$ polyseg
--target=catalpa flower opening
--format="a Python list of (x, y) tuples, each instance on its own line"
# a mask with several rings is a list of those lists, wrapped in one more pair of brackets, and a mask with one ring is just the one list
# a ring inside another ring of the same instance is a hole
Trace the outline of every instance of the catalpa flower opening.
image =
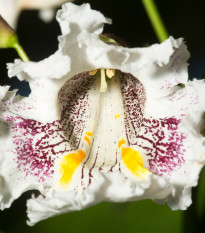
[[(167, 203), (173, 209), (186, 209), (191, 203), (191, 188), (197, 185), (198, 176), (205, 159), (205, 140), (200, 132), (200, 128), (203, 124), (203, 114), (205, 110), (205, 81), (188, 81), (187, 64), (189, 54), (182, 39), (175, 40), (171, 37), (161, 44), (157, 44), (144, 48), (126, 48), (116, 44), (108, 44), (102, 41), (103, 24), (112, 22), (99, 12), (90, 9), (88, 3), (78, 6), (67, 2), (57, 14), (57, 19), (60, 24), (62, 34), (59, 38), (59, 47), (57, 52), (45, 60), (38, 62), (23, 62), (17, 59), (14, 64), (8, 64), (10, 78), (15, 75), (21, 80), (29, 81), (31, 92), (29, 97), (16, 96), (16, 91), (9, 91), (8, 85), (0, 88), (0, 110), (1, 114), (0, 127), (0, 169), (1, 187), (0, 191), (1, 209), (10, 207), (11, 203), (27, 190), (38, 189), (42, 195), (28, 199), (28, 224), (33, 225), (39, 221), (55, 215), (84, 208), (102, 201), (122, 202), (149, 199), (159, 203)], [(179, 83), (183, 83), (185, 87), (180, 87)]]

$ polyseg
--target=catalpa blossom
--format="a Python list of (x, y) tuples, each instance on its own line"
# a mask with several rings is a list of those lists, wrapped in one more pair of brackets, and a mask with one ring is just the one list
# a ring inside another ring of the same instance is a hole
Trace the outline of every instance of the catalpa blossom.
[(52, 18), (53, 14), (53, 8), (58, 6), (65, 2), (70, 1), (68, 0), (0, 0), (0, 13), (2, 16), (8, 23), (12, 28), (15, 28), (17, 24), (17, 20), (19, 15), (22, 10), (31, 9), (36, 9), (41, 10), (40, 15), (40, 17), (46, 21), (48, 21)]
[[(1, 87), (0, 94), (0, 110), (1, 114), (0, 129), (0, 173), (1, 187), (0, 191), (1, 209), (10, 207), (11, 203), (25, 191), (35, 189), (39, 190), (41, 194), (37, 197), (33, 196), (28, 202), (28, 224), (32, 225), (39, 221), (55, 215), (84, 208), (102, 201), (122, 202), (149, 199), (159, 203), (167, 203), (173, 209), (186, 209), (191, 203), (191, 188), (197, 185), (198, 176), (205, 159), (205, 139), (200, 132), (203, 128), (203, 114), (205, 110), (205, 81), (188, 81), (187, 64), (189, 54), (182, 39), (175, 40), (171, 37), (161, 44), (157, 44), (144, 48), (126, 48), (116, 44), (104, 43), (102, 34), (104, 23), (111, 23), (110, 19), (105, 18), (101, 13), (90, 9), (89, 3), (78, 6), (67, 2), (57, 14), (57, 19), (60, 24), (62, 34), (59, 38), (59, 47), (57, 52), (45, 60), (38, 62), (23, 62), (17, 59), (14, 64), (8, 64), (9, 76), (17, 76), (19, 80), (28, 80), (32, 91), (29, 97), (23, 97), (16, 95), (16, 91), (8, 91), (8, 86)], [(185, 87), (180, 87), (179, 83), (183, 83)]]

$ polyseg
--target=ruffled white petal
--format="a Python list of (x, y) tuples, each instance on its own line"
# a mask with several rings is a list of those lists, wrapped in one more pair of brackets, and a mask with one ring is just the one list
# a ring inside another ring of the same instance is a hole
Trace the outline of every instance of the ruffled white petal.
[[(168, 203), (172, 209), (186, 209), (191, 203), (191, 187), (196, 186), (197, 184), (199, 173), (204, 164), (205, 150), (204, 145), (205, 139), (200, 133), (200, 126), (202, 123), (202, 114), (204, 113), (205, 109), (204, 91), (205, 85), (204, 81), (195, 80), (187, 83), (185, 88), (180, 89), (166, 100), (166, 105), (165, 103), (160, 107), (169, 114), (169, 110), (171, 109), (173, 117), (169, 118), (159, 119), (146, 114), (146, 107), (144, 114), (144, 122), (141, 126), (136, 145), (144, 147), (149, 160), (150, 170), (157, 174), (168, 178), (169, 182), (175, 186), (168, 197), (166, 197), (164, 201), (168, 202)], [(152, 143), (154, 143), (154, 149), (152, 144)]]
[[(57, 18), (61, 26), (63, 34), (60, 39), (59, 51), (55, 54), (41, 62), (35, 63), (17, 63), (14, 65), (9, 65), (9, 76), (17, 75), (19, 79), (37, 78), (45, 78), (51, 79), (63, 77), (63, 81), (58, 86), (58, 91), (66, 80), (79, 73), (103, 67), (119, 69), (124, 72), (131, 73), (141, 81), (147, 91), (147, 104), (151, 106), (155, 103), (158, 98), (169, 93), (168, 89), (181, 82), (185, 83), (187, 79), (186, 62), (189, 56), (186, 47), (183, 43), (182, 39), (176, 40), (170, 38), (162, 44), (150, 46), (149, 48), (138, 48), (132, 49), (124, 48), (120, 46), (108, 45), (101, 41), (98, 35), (103, 31), (103, 23), (110, 23), (101, 13), (91, 10), (89, 4), (84, 4), (81, 6), (76, 6), (73, 4), (69, 3), (64, 5), (62, 10), (58, 12)], [(56, 99), (55, 92), (52, 96)], [(42, 76), (38, 76), (40, 70)], [(45, 95), (49, 96), (47, 90)], [(53, 65), (55, 60), (57, 64)], [(47, 70), (48, 64), (50, 68)], [(90, 20), (83, 20), (87, 18)], [(69, 58), (73, 60), (70, 62)]]
[[(187, 76), (179, 72), (185, 67), (181, 67), (189, 57), (189, 53), (187, 51), (182, 39), (175, 40), (171, 37), (161, 44), (151, 46), (147, 48), (136, 48), (132, 49), (124, 48), (120, 46), (108, 45), (101, 41), (98, 36), (102, 31), (104, 23), (110, 23), (107, 19), (99, 13), (90, 9), (89, 5), (85, 4), (79, 7), (69, 3), (64, 5), (62, 11), (58, 11), (57, 18), (61, 26), (63, 35), (59, 37), (60, 41), (60, 48), (64, 54), (69, 55), (72, 59), (71, 68), (72, 76), (80, 72), (86, 71), (102, 67), (119, 69), (124, 72), (131, 73), (141, 81), (145, 85), (151, 81), (154, 82), (157, 89), (169, 84), (169, 87), (175, 85), (179, 82), (186, 82)], [(169, 63), (170, 73), (173, 72), (168, 79), (163, 80), (159, 78), (154, 79), (155, 71), (157, 76), (159, 71), (163, 71), (169, 67), (163, 67)], [(176, 72), (174, 69), (178, 66), (177, 72), (181, 74), (176, 79)], [(151, 73), (153, 77), (149, 77)], [(159, 69), (158, 70), (159, 66), (163, 68)], [(87, 20), (83, 20), (85, 17)]]
[(101, 191), (103, 191), (103, 186), (105, 182), (104, 178), (101, 175), (98, 180), (99, 181), (92, 184), (84, 191), (84, 195), (76, 195), (76, 193), (72, 191), (63, 192), (57, 192), (54, 190), (47, 194), (46, 199), (42, 196), (40, 196), (37, 198), (32, 197), (32, 199), (28, 200), (27, 205), (28, 209), (27, 210), (29, 221), (28, 220), (28, 225), (32, 226), (38, 222), (49, 217), (50, 217), (64, 213), (70, 212), (76, 210), (80, 210), (94, 204), (97, 204), (98, 202), (103, 200), (103, 195), (100, 195)]
[[(9, 72), (9, 77), (16, 76), (21, 80), (25, 80), (29, 81), (31, 92), (30, 96), (28, 98), (24, 98), (20, 101), (30, 106), (27, 112), (25, 109), (19, 109), (19, 114), (24, 117), (29, 119), (33, 119), (42, 122), (51, 122), (58, 119), (58, 113), (57, 100), (58, 92), (65, 81), (62, 77), (67, 73), (70, 68), (70, 58), (62, 55), (59, 51), (54, 54), (40, 62), (29, 62), (25, 63), (17, 59), (14, 64), (8, 64)], [(50, 78), (61, 79), (59, 80), (54, 80)], [(13, 108), (14, 104), (9, 108)]]
[[(58, 121), (44, 124), (40, 122), (21, 117), (20, 111), (29, 111), (30, 107), (23, 102), (17, 97), (15, 97), (16, 91), (7, 92), (5, 96), (0, 103), (0, 178), (1, 182), (0, 195), (1, 202), (0, 207), (2, 209), (10, 207), (11, 203), (24, 192), (31, 189), (38, 189), (41, 193), (45, 193), (49, 187), (53, 185), (58, 181), (59, 177), (54, 174), (53, 173), (55, 162), (57, 158), (67, 153), (70, 149), (64, 136)], [(12, 104), (12, 108), (8, 107)]]
[(9, 71), (8, 73), (10, 77), (14, 76), (18, 76), (19, 80), (24, 80), (31, 81), (31, 79), (41, 78), (44, 79), (58, 79), (65, 75), (70, 69), (70, 58), (61, 54), (59, 50), (57, 52), (50, 56), (50, 57), (43, 60), (39, 62), (33, 62), (31, 61), (27, 62), (23, 62), (20, 60), (15, 60), (15, 64), (9, 63), (8, 66)]
[(29, 220), (28, 224), (32, 226), (38, 222), (49, 217), (76, 210), (80, 210), (86, 208), (91, 205), (97, 204), (101, 201), (112, 201), (116, 202), (133, 201), (150, 198), (155, 200), (155, 197), (162, 198), (166, 197), (170, 193), (172, 186), (167, 183), (163, 178), (155, 176), (150, 177), (148, 180), (139, 184), (133, 183), (126, 179), (126, 177), (121, 174), (117, 173), (108, 173), (98, 177), (98, 181), (93, 183), (84, 191), (83, 195), (74, 194), (74, 192), (59, 192), (51, 191), (45, 198), (41, 196), (28, 200), (27, 205), (28, 209), (27, 210)]
[(62, 6), (62, 10), (58, 11), (57, 15), (57, 19), (60, 24), (61, 30), (63, 35), (65, 35), (71, 33), (74, 35), (71, 36), (75, 36), (73, 33), (73, 30), (76, 30), (76, 33), (79, 33), (79, 31), (84, 31), (98, 35), (103, 31), (103, 25), (106, 23), (111, 23), (111, 20), (106, 18), (99, 12), (91, 9), (89, 4), (84, 4), (80, 6), (79, 6), (72, 4), (65, 4)]

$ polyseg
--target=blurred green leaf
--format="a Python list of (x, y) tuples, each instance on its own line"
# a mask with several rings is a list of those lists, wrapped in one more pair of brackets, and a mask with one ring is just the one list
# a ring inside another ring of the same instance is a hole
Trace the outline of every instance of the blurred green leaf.
[(205, 212), (205, 184), (204, 186), (205, 182), (205, 167), (204, 167), (201, 172), (199, 181), (197, 189), (196, 201), (197, 209), (198, 218), (201, 219), (203, 215)]
[[(6, 225), (4, 228), (0, 228), (10, 233), (50, 233), (62, 232), (77, 233), (85, 232), (96, 233), (136, 233), (136, 232), (143, 233), (151, 232), (164, 233), (166, 228), (166, 233), (181, 233), (182, 211), (172, 211), (167, 205), (161, 206), (149, 200), (142, 201), (126, 203), (107, 203), (107, 202), (96, 205), (83, 210), (65, 214), (48, 219), (41, 222), (32, 227), (27, 226), (25, 220), (26, 216), (24, 208), (21, 212), (22, 203), (18, 201), (15, 203), (14, 207), (9, 210), (11, 213), (6, 216)], [(18, 216), (18, 220), (16, 222), (16, 216)], [(8, 224), (9, 220), (12, 224)]]

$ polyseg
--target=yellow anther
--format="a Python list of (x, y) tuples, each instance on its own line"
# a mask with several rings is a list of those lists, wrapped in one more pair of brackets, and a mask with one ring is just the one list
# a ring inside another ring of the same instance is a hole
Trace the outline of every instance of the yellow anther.
[[(101, 75), (100, 73), (101, 77), (101, 81), (100, 92), (106, 92), (107, 89), (106, 76), (111, 79), (115, 74), (115, 70), (113, 69), (102, 68), (100, 69)], [(93, 70), (89, 71), (89, 75), (94, 76), (96, 75), (99, 69), (95, 69), (97, 70)]]
[(97, 73), (98, 69), (90, 71), (89, 70), (89, 75), (93, 76)]
[(112, 78), (115, 74), (115, 70), (113, 69), (106, 69), (106, 74), (108, 78)]

